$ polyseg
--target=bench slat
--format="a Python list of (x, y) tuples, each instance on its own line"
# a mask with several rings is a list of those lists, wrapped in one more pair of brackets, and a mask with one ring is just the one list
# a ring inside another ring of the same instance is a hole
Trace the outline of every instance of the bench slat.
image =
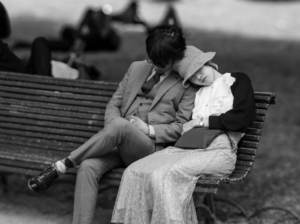
[(255, 157), (256, 153), (256, 149), (250, 148), (246, 148), (242, 147), (237, 149), (238, 153), (252, 155), (254, 155)]
[(248, 167), (252, 167), (253, 163), (254, 162), (249, 161), (245, 161), (237, 160), (236, 163), (236, 165), (244, 166)]
[(235, 168), (235, 170), (241, 170), (250, 171), (251, 169), (251, 167), (244, 166), (236, 165)]
[(265, 116), (263, 115), (256, 115), (255, 117), (255, 121), (260, 122), (264, 122), (265, 118)]
[(85, 124), (91, 120), (95, 121), (104, 120), (104, 115), (102, 114), (88, 114), (80, 113), (65, 111), (61, 111), (49, 109), (33, 108), (26, 107), (13, 105), (12, 106), (8, 105), (3, 106), (5, 105), (0, 104), (0, 115), (6, 116), (7, 117), (11, 116), (12, 117), (20, 117), (33, 118), (43, 120), (47, 119), (48, 120), (61, 120), (61, 122), (68, 120), (72, 123), (72, 122), (80, 124)]
[(8, 158), (0, 158), (0, 164), (2, 165), (16, 167), (20, 168), (33, 169), (38, 170), (42, 170), (46, 168), (52, 164), (52, 163), (47, 162), (41, 163), (31, 163), (27, 161), (21, 160), (12, 160)]
[(194, 192), (199, 193), (206, 193), (217, 194), (217, 192), (218, 188), (207, 188), (203, 187), (205, 188), (198, 186), (196, 186), (194, 190)]
[(84, 107), (105, 108), (107, 103), (107, 99), (102, 99), (102, 104), (101, 102), (100, 104), (101, 100), (99, 100), (99, 103), (89, 101), (79, 100), (62, 99), (58, 98), (53, 98), (49, 97), (49, 98), (41, 96), (33, 96), (29, 95), (21, 94), (8, 93), (0, 91), (0, 97), (16, 99), (30, 101), (35, 101), (45, 103), (61, 104), (66, 105), (80, 106)]
[(276, 93), (272, 92), (263, 92), (255, 91), (255, 95), (257, 95), (270, 96), (271, 97), (270, 104), (276, 104)]
[(55, 141), (51, 140), (25, 137), (15, 135), (13, 136), (0, 133), (0, 144), (5, 144), (10, 145), (13, 141), (14, 145), (17, 145), (36, 148), (42, 149), (51, 150), (71, 151), (79, 147), (82, 144), (78, 143), (71, 142)]
[(98, 108), (93, 107), (81, 106), (83, 105), (78, 106), (59, 104), (51, 103), (47, 102), (27, 101), (22, 100), (18, 99), (14, 99), (8, 98), (10, 99), (4, 99), (0, 97), (0, 102), (4, 107), (7, 105), (11, 105), (27, 107), (35, 109), (50, 109), (51, 111), (74, 112), (84, 112), (88, 114), (104, 114), (105, 112), (105, 106)]
[[(40, 115), (27, 113), (9, 112), (4, 111), (0, 110), (0, 115), (4, 115), (2, 116), (4, 117), (0, 116), (0, 121), (8, 122), (13, 123), (31, 124), (35, 125), (44, 126), (58, 127), (70, 129), (81, 130), (93, 130), (98, 131), (100, 126), (104, 126), (103, 125), (104, 116), (102, 115), (98, 117), (98, 120), (89, 120), (81, 119), (77, 118), (61, 117), (46, 115)], [(69, 128), (67, 127), (70, 126)]]
[(255, 121), (251, 124), (250, 128), (261, 129), (263, 128), (263, 122), (258, 122)]
[(80, 80), (58, 79), (57, 79), (50, 77), (41, 76), (24, 74), (16, 73), (4, 72), (0, 72), (0, 80), (10, 80), (15, 82), (13, 83), (17, 83), (19, 82), (31, 84), (34, 83), (45, 85), (51, 85), (59, 87), (59, 86), (74, 87), (85, 89), (106, 90), (110, 90), (114, 92), (117, 89), (118, 85), (117, 83), (113, 83), (100, 81)]
[(262, 130), (260, 129), (252, 128), (248, 128), (246, 132), (246, 134), (259, 135), (263, 134), (262, 133)]
[(27, 168), (21, 168), (10, 166), (0, 165), (0, 171), (6, 173), (20, 174), (24, 175), (33, 176), (38, 174), (39, 172), (40, 174), (40, 170), (31, 169)]
[(52, 91), (36, 89), (29, 88), (31, 89), (25, 88), (19, 88), (12, 86), (8, 86), (10, 87), (0, 85), (0, 87), (1, 91), (9, 93), (23, 94), (30, 95), (36, 95), (40, 96), (42, 95), (46, 97), (57, 97), (67, 99), (78, 99), (92, 101), (96, 101), (96, 102), (102, 99), (104, 99), (108, 102), (111, 97), (112, 93), (111, 92), (103, 91), (97, 93), (97, 95), (92, 95), (92, 93), (88, 94), (81, 94), (81, 92), (74, 92), (76, 93), (70, 92)]
[(262, 115), (262, 116), (267, 114), (267, 110), (263, 109), (256, 109), (256, 115)]
[(240, 147), (250, 148), (257, 149), (259, 145), (259, 144), (258, 142), (254, 142), (242, 140), (239, 144)]
[(67, 141), (80, 143), (82, 144), (90, 138), (88, 137), (80, 137), (63, 135), (59, 135), (47, 133), (32, 132), (28, 131), (20, 130), (11, 130), (3, 128), (0, 127), (0, 133), (13, 135), (17, 136), (30, 137), (28, 138), (46, 139), (55, 141)]
[(247, 141), (258, 142), (259, 142), (260, 138), (260, 136), (256, 135), (245, 134), (243, 138), (243, 140)]
[(254, 95), (255, 97), (255, 101), (257, 102), (261, 102), (270, 104), (270, 103), (272, 99), (273, 98), (269, 95), (262, 95), (256, 94)]
[[(93, 134), (97, 133), (103, 126), (103, 124), (97, 127), (86, 126), (80, 125), (73, 125), (69, 124), (40, 121), (29, 120), (25, 119), (14, 119), (6, 118), (6, 120), (0, 117), (0, 127), (8, 129), (13, 129), (37, 132), (47, 133), (51, 134), (51, 133), (55, 134), (73, 136), (85, 137), (89, 137)], [(17, 123), (7, 123), (11, 121), (11, 120)]]
[(254, 162), (255, 158), (256, 157), (252, 155), (238, 154), (237, 155), (237, 159), (243, 161), (250, 161)]
[[(25, 92), (25, 93), (30, 90), (53, 91), (51, 92), (56, 93), (63, 92), (68, 93), (72, 93), (77, 94), (82, 93), (83, 96), (86, 95), (105, 96), (110, 96), (114, 93), (109, 94), (109, 91), (102, 91), (105, 95), (100, 95), (101, 91), (100, 93), (101, 90), (90, 89), (84, 88), (86, 89), (82, 89), (74, 87), (68, 87), (52, 85), (47, 85), (31, 83), (21, 82), (13, 82), (0, 80), (0, 83), (1, 89), (7, 88), (5, 89), (14, 88), (14, 86), (16, 91), (18, 89), (17, 93), (18, 92)], [(11, 92), (13, 91), (8, 91)]]
[(257, 109), (268, 109), (269, 105), (268, 103), (255, 103)]
[(42, 150), (44, 149), (29, 147), (11, 144), (9, 145), (0, 143), (1, 150), (0, 153), (0, 158), (5, 158), (10, 160), (15, 161), (19, 160), (27, 162), (36, 163), (50, 164), (69, 155), (69, 153), (60, 151), (50, 150)]

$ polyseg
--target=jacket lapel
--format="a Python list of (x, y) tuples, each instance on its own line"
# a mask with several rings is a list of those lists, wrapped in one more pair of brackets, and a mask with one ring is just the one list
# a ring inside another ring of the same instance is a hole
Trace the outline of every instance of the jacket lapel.
[(162, 83), (159, 89), (158, 90), (156, 95), (149, 110), (150, 111), (162, 97), (168, 90), (178, 82), (181, 80), (179, 76), (176, 72), (172, 71), (166, 78)]
[(133, 102), (139, 90), (142, 86), (150, 74), (152, 70), (152, 66), (147, 64), (145, 66), (140, 69), (136, 71), (133, 78), (127, 88), (127, 91), (130, 91), (130, 94), (127, 100), (126, 106), (125, 106), (123, 115), (125, 115), (127, 112), (130, 106)]

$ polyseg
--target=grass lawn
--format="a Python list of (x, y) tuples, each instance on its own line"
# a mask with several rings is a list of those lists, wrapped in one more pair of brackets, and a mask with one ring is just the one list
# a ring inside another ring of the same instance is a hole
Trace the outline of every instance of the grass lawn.
[[(265, 206), (278, 206), (290, 209), (300, 215), (300, 165), (299, 161), (300, 131), (300, 103), (299, 99), (300, 93), (298, 86), (300, 82), (299, 70), (300, 60), (300, 17), (295, 12), (300, 6), (299, 2), (287, 3), (263, 3), (255, 1), (228, 1), (226, 7), (222, 1), (213, 0), (209, 1), (195, 1), (195, 6), (202, 10), (201, 19), (193, 22), (191, 16), (196, 14), (198, 8), (188, 10), (186, 5), (179, 11), (188, 39), (188, 43), (196, 46), (205, 51), (217, 51), (215, 61), (219, 66), (220, 73), (239, 71), (245, 72), (250, 76), (255, 90), (277, 92), (277, 104), (272, 106), (269, 110), (254, 167), (251, 173), (243, 183), (236, 185), (223, 185), (219, 191), (219, 195), (239, 202), (251, 213)], [(11, 175), (9, 179), (10, 188), (8, 193), (0, 192), (0, 223), (38, 223), (42, 224), (51, 223), (70, 223), (72, 214), (74, 185), (62, 184), (53, 186), (47, 193), (40, 195), (30, 193), (26, 185), (27, 180), (25, 176)], [(102, 52), (91, 54), (86, 54), (85, 59), (94, 64), (103, 72), (102, 80), (117, 82), (121, 80), (131, 62), (137, 60), (144, 60), (146, 56), (144, 44), (145, 33), (128, 28), (121, 28), (122, 42), (121, 50), (114, 52)], [(57, 22), (50, 20), (36, 20), (30, 17), (22, 18), (18, 17), (13, 22), (13, 37), (8, 42), (23, 38), (31, 38), (38, 35), (50, 35), (57, 30)], [(107, 195), (99, 195), (95, 223), (104, 224), (109, 223), (114, 202), (116, 190), (112, 188)], [(274, 216), (284, 214), (271, 211), (264, 214), (264, 223), (274, 223)], [(228, 219), (227, 223), (248, 223), (244, 220), (236, 217)], [(274, 27), (261, 25), (274, 18)], [(278, 29), (278, 19), (282, 27), (282, 20), (286, 21), (286, 29)], [(211, 17), (214, 19), (209, 27), (208, 10), (212, 12)], [(296, 223), (284, 216), (285, 220), (278, 223)], [(28, 52), (18, 51), (18, 55), (25, 56)], [(186, 4), (186, 0), (176, 4)], [(244, 18), (243, 14), (249, 19), (248, 23)], [(254, 219), (249, 223), (255, 223)], [(155, 9), (156, 4), (150, 11)], [(251, 12), (247, 9), (256, 10)]]

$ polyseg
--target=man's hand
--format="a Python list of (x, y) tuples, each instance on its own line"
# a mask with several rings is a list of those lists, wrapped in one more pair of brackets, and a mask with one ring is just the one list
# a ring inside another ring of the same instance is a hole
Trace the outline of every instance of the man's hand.
[(133, 125), (145, 134), (148, 135), (149, 133), (149, 128), (148, 126), (144, 121), (137, 117), (133, 116), (131, 116), (130, 119), (130, 123)]

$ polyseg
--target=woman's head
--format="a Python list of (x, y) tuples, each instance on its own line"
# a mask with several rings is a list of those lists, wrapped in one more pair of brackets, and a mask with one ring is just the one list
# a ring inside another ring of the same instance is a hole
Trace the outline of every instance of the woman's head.
[(209, 52), (205, 53), (193, 46), (187, 46), (185, 52), (184, 58), (180, 60), (175, 61), (174, 66), (173, 64), (173, 69), (178, 72), (180, 76), (184, 79), (183, 84), (184, 87), (188, 87), (190, 82), (199, 85), (208, 85), (212, 84), (211, 79), (212, 81), (213, 76), (216, 72), (217, 66), (216, 64), (211, 62), (211, 61), (215, 55), (215, 52)]
[(180, 28), (172, 26), (158, 26), (152, 31), (146, 39), (146, 50), (149, 58), (148, 62), (154, 65), (155, 70), (160, 72), (164, 72), (172, 68), (172, 66), (175, 60), (181, 60), (184, 56), (184, 52), (186, 48), (186, 41)]
[(215, 69), (216, 67), (212, 65), (215, 65), (216, 64), (209, 62), (204, 65), (191, 76), (190, 77), (188, 80), (190, 82), (197, 85), (202, 86), (208, 86), (212, 84), (216, 78), (216, 74), (218, 74)]

